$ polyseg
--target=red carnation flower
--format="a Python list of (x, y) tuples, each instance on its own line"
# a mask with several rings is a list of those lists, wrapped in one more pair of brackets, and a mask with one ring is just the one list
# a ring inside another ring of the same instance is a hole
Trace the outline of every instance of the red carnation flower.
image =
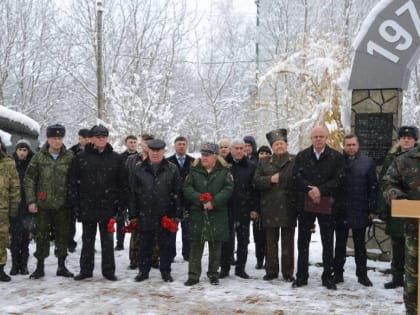
[(166, 216), (163, 216), (161, 222), (161, 226), (165, 229), (171, 232), (172, 233), (176, 233), (178, 229), (178, 225), (172, 220)]
[(113, 233), (115, 232), (115, 228), (114, 226), (116, 222), (117, 221), (113, 218), (110, 218), (108, 223), (107, 226), (107, 230), (109, 233)]
[(39, 192), (38, 195), (38, 199), (40, 200), (44, 200), (46, 197), (46, 193), (44, 192)]
[(206, 193), (202, 193), (199, 198), (200, 203), (203, 203), (204, 204), (211, 201), (213, 199), (212, 195), (208, 192), (204, 192)]
[(137, 229), (138, 228), (138, 224), (134, 221), (130, 221), (128, 225), (123, 227), (121, 230), (123, 233), (131, 233)]

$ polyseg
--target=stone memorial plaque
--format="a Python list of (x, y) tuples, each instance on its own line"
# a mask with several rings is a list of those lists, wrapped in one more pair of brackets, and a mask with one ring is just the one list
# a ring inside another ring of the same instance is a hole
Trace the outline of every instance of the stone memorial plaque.
[(393, 119), (393, 113), (356, 113), (355, 120), (355, 134), (359, 137), (360, 150), (374, 160), (377, 165), (381, 165), (387, 153), (392, 145)]

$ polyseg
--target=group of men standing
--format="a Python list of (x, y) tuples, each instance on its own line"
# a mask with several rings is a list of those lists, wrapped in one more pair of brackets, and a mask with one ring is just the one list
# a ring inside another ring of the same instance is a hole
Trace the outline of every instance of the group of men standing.
[[(261, 268), (265, 259), (265, 281), (276, 279), (279, 274), (295, 288), (307, 285), (309, 276), (309, 246), (314, 222), (318, 221), (321, 236), (323, 270), (322, 285), (334, 291), (343, 280), (347, 238), (351, 228), (355, 249), (356, 274), (359, 282), (365, 286), (373, 286), (367, 274), (366, 260), (365, 231), (371, 220), (379, 214), (387, 223), (387, 230), (398, 223), (389, 213), (389, 204), (392, 199), (420, 199), (418, 129), (411, 126), (401, 127), (398, 132), (399, 145), (391, 150), (386, 159), (378, 182), (374, 161), (360, 152), (357, 135), (345, 135), (342, 154), (327, 145), (328, 131), (325, 127), (315, 127), (311, 132), (311, 146), (295, 155), (288, 154), (287, 129), (271, 130), (266, 136), (271, 147), (262, 146), (258, 151), (254, 137), (221, 141), (219, 145), (210, 142), (202, 145), (200, 158), (195, 159), (187, 154), (187, 139), (181, 136), (175, 139), (175, 154), (165, 160), (165, 142), (150, 135), (142, 135), (141, 152), (137, 152), (137, 138), (129, 135), (125, 140), (127, 151), (117, 154), (108, 141), (109, 131), (101, 125), (79, 131), (80, 143), (67, 150), (64, 145), (65, 127), (57, 124), (47, 127), (47, 142), (36, 155), (24, 155), (23, 162), (19, 162), (19, 149), (29, 149), (27, 143), (18, 144), (15, 155), (21, 183), (20, 207), (8, 205), (12, 235), (12, 274), (27, 274), (28, 243), (19, 238), (17, 219), (26, 207), (35, 220), (35, 232), (37, 267), (30, 277), (36, 279), (44, 277), (44, 261), (49, 254), (49, 242), (54, 231), (55, 253), (58, 259), (57, 276), (74, 277), (65, 264), (67, 252), (73, 252), (78, 244), (74, 240), (76, 218), (82, 223), (82, 245), (79, 274), (73, 279), (82, 280), (93, 276), (96, 232), (99, 226), (102, 251), (102, 273), (105, 279), (116, 281), (112, 219), (117, 217), (117, 243), (115, 250), (124, 249), (124, 234), (122, 230), (128, 222), (133, 229), (130, 244), (130, 268), (140, 270), (134, 280), (140, 282), (148, 279), (151, 268), (158, 258), (162, 280), (172, 283), (171, 264), (176, 255), (176, 231), (179, 222), (182, 228), (182, 256), (189, 264), (187, 287), (199, 282), (204, 243), (209, 242), (209, 268), (207, 274), (211, 284), (218, 285), (220, 279), (228, 277), (231, 265), (235, 263), (235, 275), (248, 280), (246, 266), (250, 233), (250, 222), (254, 221), (254, 238), (256, 242), (257, 269)], [(384, 284), (386, 289), (403, 286), (404, 244), (408, 245), (408, 258), (417, 253), (417, 222), (406, 221), (405, 228), (400, 221), (397, 234), (391, 234), (393, 243), (392, 282)], [(406, 282), (405, 299), (408, 311), (417, 309), (417, 301), (412, 298), (416, 293), (412, 282), (416, 281), (417, 268), (408, 264), (412, 260), (406, 262)], [(294, 233), (298, 223), (298, 244), (297, 273), (294, 277)], [(3, 271), (5, 261), (0, 247), (0, 281), (11, 280)], [(279, 261), (278, 240), (281, 239), (281, 265)], [(10, 177), (16, 178), (17, 172), (9, 171)], [(232, 258), (236, 243), (236, 261)], [(9, 182), (16, 187), (16, 180)]]

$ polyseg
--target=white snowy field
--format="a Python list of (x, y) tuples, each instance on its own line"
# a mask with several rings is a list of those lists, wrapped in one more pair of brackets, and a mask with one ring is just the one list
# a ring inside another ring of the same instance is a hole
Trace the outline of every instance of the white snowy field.
[[(280, 278), (273, 281), (263, 281), (264, 270), (255, 270), (254, 245), (252, 239), (249, 245), (249, 253), (246, 271), (253, 277), (247, 281), (234, 276), (234, 266), (229, 277), (221, 280), (219, 286), (210, 285), (206, 276), (208, 255), (206, 251), (203, 258), (203, 273), (199, 284), (192, 287), (185, 287), (183, 283), (187, 278), (188, 263), (183, 261), (181, 254), (180, 230), (178, 233), (176, 262), (172, 264), (174, 283), (166, 283), (162, 281), (158, 270), (152, 268), (149, 280), (139, 283), (132, 281), (138, 271), (127, 269), (129, 236), (125, 240), (125, 251), (116, 251), (117, 275), (120, 281), (110, 282), (102, 277), (100, 267), (100, 244), (97, 238), (94, 277), (83, 281), (79, 281), (55, 276), (57, 262), (55, 257), (51, 255), (46, 261), (46, 276), (40, 280), (30, 280), (28, 276), (13, 276), (10, 283), (0, 283), (0, 314), (180, 314), (278, 314), (361, 314), (384, 315), (403, 314), (405, 310), (403, 302), (403, 289), (385, 290), (382, 285), (391, 279), (391, 275), (386, 275), (379, 271), (390, 267), (389, 263), (368, 260), (368, 266), (377, 269), (368, 271), (374, 287), (366, 288), (359, 284), (355, 275), (354, 259), (350, 256), (346, 263), (345, 282), (339, 285), (335, 292), (321, 286), (321, 279), (322, 268), (316, 267), (314, 263), (321, 262), (321, 247), (318, 229), (311, 242), (310, 257), (311, 266), (308, 286), (294, 289)], [(75, 274), (79, 272), (79, 261), (81, 246), (81, 227), (78, 223), (77, 239), (78, 245), (75, 253), (68, 255), (68, 267)], [(31, 254), (29, 265), (30, 273), (35, 269), (36, 259), (32, 256), (35, 246), (32, 241), (30, 247)], [(9, 272), (11, 263), (10, 258), (5, 269)], [(53, 253), (53, 245), (49, 252)]]

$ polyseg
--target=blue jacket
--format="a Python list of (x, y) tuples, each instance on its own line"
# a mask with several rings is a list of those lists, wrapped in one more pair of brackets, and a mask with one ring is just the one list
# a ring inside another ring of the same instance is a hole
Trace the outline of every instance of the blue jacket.
[(337, 197), (337, 216), (339, 220), (343, 220), (351, 228), (365, 228), (369, 223), (368, 215), (371, 213), (376, 213), (376, 206), (378, 183), (374, 161), (370, 158), (359, 151), (352, 160), (348, 155), (344, 154), (345, 162), (345, 175), (344, 184), (341, 188)]

